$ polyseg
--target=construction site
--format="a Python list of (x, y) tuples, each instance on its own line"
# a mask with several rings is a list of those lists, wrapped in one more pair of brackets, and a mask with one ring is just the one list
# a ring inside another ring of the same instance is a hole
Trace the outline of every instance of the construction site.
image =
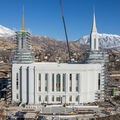
[[(113, 62), (113, 58), (115, 60), (111, 54), (108, 55), (110, 56), (106, 56), (106, 62), (103, 67), (102, 72), (102, 77), (105, 78), (102, 84), (104, 84), (104, 88), (100, 91), (96, 93), (96, 102), (78, 105), (72, 104), (49, 104), (45, 103), (40, 105), (29, 105), (18, 103), (11, 102), (12, 98), (12, 93), (11, 89), (12, 85), (11, 76), (11, 65), (10, 67), (8, 63), (1, 63), (0, 67), (2, 71), (0, 71), (1, 78), (0, 80), (1, 88), (1, 92), (0, 97), (1, 95), (0, 106), (0, 120), (21, 120), (25, 119), (38, 120), (105, 120), (111, 120), (116, 119), (114, 120), (119, 120), (120, 114), (120, 94), (119, 83), (120, 85), (119, 78), (119, 72), (120, 71), (116, 70), (116, 66), (120, 63), (117, 61), (118, 62)], [(116, 58), (118, 59), (119, 54), (116, 54)]]
[[(25, 30), (24, 19), (24, 12), (23, 10), (22, 25), (21, 30), (17, 32), (13, 38), (14, 48), (11, 48), (11, 50), (4, 50), (5, 55), (1, 56), (0, 69), (0, 120), (119, 120), (120, 118), (120, 59), (120, 51), (112, 49), (106, 49), (102, 50), (99, 46), (99, 42), (97, 36), (98, 35), (96, 26), (95, 17), (95, 10), (93, 16), (93, 24), (92, 29), (90, 35), (90, 47), (86, 46), (78, 45), (71, 43), (71, 46), (68, 40), (67, 31), (64, 18), (61, 0), (60, 1), (63, 23), (64, 27), (66, 40), (66, 44), (65, 48), (60, 46), (59, 42), (56, 46), (54, 41), (54, 48), (49, 45), (43, 49), (47, 49), (40, 52), (40, 50), (35, 50), (36, 46), (33, 46), (34, 50), (31, 50), (31, 34)], [(56, 53), (55, 59), (49, 59), (56, 47), (56, 49), (60, 48)], [(65, 54), (65, 61), (63, 58), (60, 62), (60, 57), (62, 58), (60, 53), (62, 50)], [(39, 74), (39, 83), (37, 83), (38, 79), (34, 78)], [(70, 47), (75, 45), (76, 51)], [(45, 79), (45, 84), (41, 84), (41, 77), (43, 82)], [(66, 81), (68, 80), (69, 82), (60, 83), (62, 80)], [(56, 62), (54, 63), (41, 63), (45, 61), (46, 62)], [(80, 78), (80, 74), (84, 75), (83, 79)], [(70, 95), (68, 100), (66, 103), (66, 99), (70, 93)], [(63, 79), (61, 79), (60, 75), (64, 75)], [(86, 86), (87, 92), (85, 93), (84, 92)], [(43, 101), (44, 92), (46, 95)], [(52, 83), (48, 82), (48, 79), (52, 81)], [(61, 98), (65, 95), (65, 100)], [(84, 84), (80, 85), (82, 80)], [(87, 96), (88, 97), (84, 97), (83, 93)], [(85, 65), (85, 69), (81, 68)], [(53, 82), (55, 78), (57, 82)], [(40, 70), (35, 72), (35, 69)], [(49, 78), (51, 74), (53, 77)], [(88, 81), (84, 83), (85, 80), (89, 80)], [(72, 80), (72, 74), (73, 76), (73, 83)], [(10, 52), (10, 55), (6, 54)], [(97, 66), (99, 69), (97, 72)], [(79, 77), (75, 77), (76, 74)], [(72, 102), (72, 96), (74, 100)], [(95, 101), (93, 102), (87, 102), (89, 101)], [(55, 73), (56, 77), (53, 76)], [(39, 89), (37, 90), (36, 85)], [(84, 88), (83, 91), (80, 89)], [(49, 50), (48, 48), (53, 48)], [(37, 61), (39, 63), (34, 63)], [(43, 78), (43, 73), (45, 75)], [(56, 98), (56, 101), (53, 99)], [(53, 90), (51, 89), (53, 86)], [(76, 96), (74, 96), (75, 92)], [(51, 100), (47, 98), (51, 98)], [(67, 70), (66, 65), (68, 68)]]

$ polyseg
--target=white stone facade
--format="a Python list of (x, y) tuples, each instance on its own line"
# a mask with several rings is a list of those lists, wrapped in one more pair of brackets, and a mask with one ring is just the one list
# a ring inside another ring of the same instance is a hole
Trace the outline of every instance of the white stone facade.
[(101, 80), (99, 76), (101, 75), (102, 69), (102, 64), (83, 64), (73, 63), (75, 64), (70, 63), (66, 63), (40, 62), (41, 63), (21, 64), (13, 64), (12, 67), (12, 101), (13, 101), (30, 104), (53, 103), (51, 104), (62, 103), (72, 103), (76, 104), (92, 102), (96, 101), (96, 93), (101, 90), (100, 89), (99, 84), (101, 84)]

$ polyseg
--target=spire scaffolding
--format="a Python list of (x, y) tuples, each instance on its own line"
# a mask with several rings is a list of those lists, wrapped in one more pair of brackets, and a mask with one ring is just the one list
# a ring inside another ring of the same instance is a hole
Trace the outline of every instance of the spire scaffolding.
[(24, 18), (24, 6), (23, 8), (23, 12), (22, 19), (22, 23), (20, 32), (23, 33), (25, 33), (25, 29)]

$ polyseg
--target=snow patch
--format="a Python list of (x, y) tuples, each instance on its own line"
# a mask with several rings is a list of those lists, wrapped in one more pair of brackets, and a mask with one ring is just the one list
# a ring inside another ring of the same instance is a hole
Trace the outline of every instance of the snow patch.
[(12, 30), (8, 28), (1, 25), (0, 26), (0, 37), (10, 37), (16, 34), (15, 33), (13, 30)]

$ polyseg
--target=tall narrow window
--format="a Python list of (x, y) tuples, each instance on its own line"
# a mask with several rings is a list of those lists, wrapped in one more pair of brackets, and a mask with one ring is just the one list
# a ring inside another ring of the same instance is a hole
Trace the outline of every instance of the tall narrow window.
[(69, 77), (70, 82), (69, 85), (70, 86), (69, 89), (70, 93), (72, 90), (72, 74), (70, 74)]
[(78, 91), (79, 85), (79, 81), (80, 75), (78, 74), (76, 74), (76, 91)]
[(48, 96), (45, 96), (45, 100), (47, 103), (48, 99)]
[(16, 73), (16, 88), (18, 91), (18, 73)]
[(76, 102), (80, 101), (79, 100), (79, 96), (76, 96)]
[(41, 100), (41, 96), (39, 96), (39, 103)]
[(46, 73), (45, 76), (45, 91), (48, 91), (48, 73)]
[(56, 77), (56, 91), (60, 91), (61, 90), (60, 87), (61, 84), (60, 80), (61, 78), (60, 74), (57, 74)]
[(69, 99), (70, 103), (72, 100), (72, 96), (70, 96)]
[(41, 90), (41, 75), (40, 72), (38, 78), (39, 76), (38, 80), (39, 78), (38, 83), (38, 88), (40, 92)]
[(94, 49), (96, 49), (96, 39), (94, 39)]
[(65, 91), (65, 87), (66, 81), (65, 83), (66, 79), (66, 74), (63, 74), (63, 91)]
[(100, 83), (101, 85), (100, 80), (100, 72), (98, 75), (98, 90), (100, 90)]
[(16, 94), (16, 98), (18, 99), (18, 94)]
[(54, 91), (54, 74), (52, 74), (52, 91)]
[(54, 96), (52, 96), (52, 101), (54, 101)]
[(21, 41), (21, 48), (23, 48), (23, 36), (22, 34)]

